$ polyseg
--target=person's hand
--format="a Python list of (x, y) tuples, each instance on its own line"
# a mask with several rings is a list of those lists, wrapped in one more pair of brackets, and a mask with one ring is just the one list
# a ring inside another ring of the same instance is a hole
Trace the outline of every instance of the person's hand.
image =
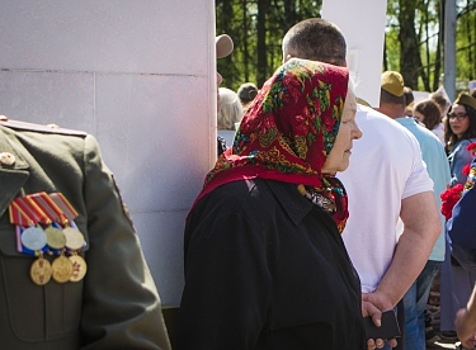
[(468, 318), (468, 312), (466, 308), (461, 308), (456, 314), (455, 322), (456, 330), (458, 338), (461, 342), (462, 347), (466, 349), (474, 349), (476, 344), (476, 324), (472, 324)]
[[(393, 308), (390, 302), (382, 295), (377, 292), (362, 295), (362, 313), (363, 317), (371, 316), (373, 322), (377, 327), (381, 327), (381, 316), (383, 311), (389, 310)], [(367, 349), (369, 350), (380, 349), (384, 347), (385, 343), (383, 339), (380, 338), (376, 339), (367, 339)], [(397, 346), (397, 342), (395, 338), (386, 340), (389, 344), (393, 348)]]
[(378, 291), (376, 291), (372, 293), (366, 293), (362, 294), (362, 299), (364, 302), (368, 302), (372, 304), (376, 307), (382, 312), (388, 310), (393, 309), (395, 305), (393, 305), (387, 296), (377, 290)]

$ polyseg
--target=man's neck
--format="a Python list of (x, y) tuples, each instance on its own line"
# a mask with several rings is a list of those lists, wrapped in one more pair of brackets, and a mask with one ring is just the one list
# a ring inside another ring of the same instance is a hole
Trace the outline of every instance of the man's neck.
[(381, 103), (379, 109), (378, 107), (378, 111), (386, 115), (392, 119), (396, 119), (398, 118), (405, 117), (405, 111), (403, 107), (404, 106), (393, 104)]

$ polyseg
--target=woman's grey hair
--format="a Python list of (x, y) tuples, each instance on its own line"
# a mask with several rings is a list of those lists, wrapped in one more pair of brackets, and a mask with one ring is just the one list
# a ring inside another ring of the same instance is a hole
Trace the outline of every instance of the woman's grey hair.
[(241, 103), (236, 92), (227, 88), (219, 88), (219, 92), (221, 104), (220, 110), (217, 115), (217, 128), (220, 130), (235, 130), (235, 123), (240, 122), (243, 115), (243, 108)]

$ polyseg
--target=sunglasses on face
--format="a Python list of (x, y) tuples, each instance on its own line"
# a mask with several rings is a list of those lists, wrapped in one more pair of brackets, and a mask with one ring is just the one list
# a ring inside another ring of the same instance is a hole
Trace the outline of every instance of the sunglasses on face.
[(449, 120), (457, 119), (460, 122), (466, 119), (467, 115), (466, 113), (448, 113), (447, 116)]

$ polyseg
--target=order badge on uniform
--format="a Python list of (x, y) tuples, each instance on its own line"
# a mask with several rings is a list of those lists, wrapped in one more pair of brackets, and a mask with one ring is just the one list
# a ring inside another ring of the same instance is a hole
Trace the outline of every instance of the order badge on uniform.
[[(77, 282), (83, 279), (87, 271), (86, 261), (77, 253), (87, 245), (84, 236), (77, 227), (73, 220), (79, 215), (63, 194), (59, 192), (50, 194), (40, 192), (14, 198), (9, 207), (10, 222), (16, 226), (17, 248), (20, 253), (38, 257), (30, 266), (30, 279), (37, 285), (41, 286), (47, 284), (52, 278), (56, 283)], [(58, 256), (51, 262), (45, 258), (44, 254)]]

